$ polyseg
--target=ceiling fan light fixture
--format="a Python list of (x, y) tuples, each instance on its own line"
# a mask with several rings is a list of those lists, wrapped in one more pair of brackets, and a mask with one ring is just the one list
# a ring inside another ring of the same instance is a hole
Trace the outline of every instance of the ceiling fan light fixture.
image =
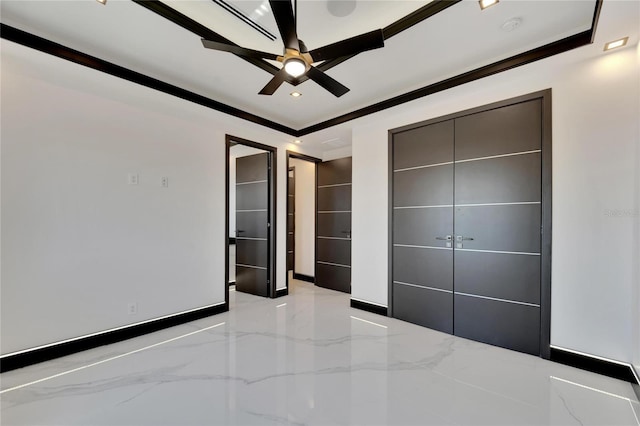
[(302, 59), (296, 58), (289, 58), (284, 62), (284, 66), (286, 73), (293, 77), (298, 77), (304, 74), (306, 70), (306, 63)]
[(498, 3), (500, 1), (498, 0), (479, 0), (479, 4), (482, 11), (483, 10)]

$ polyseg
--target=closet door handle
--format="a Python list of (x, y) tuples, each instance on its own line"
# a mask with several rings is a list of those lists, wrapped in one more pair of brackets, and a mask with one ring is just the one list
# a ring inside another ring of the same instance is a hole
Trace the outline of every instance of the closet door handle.
[(450, 240), (452, 240), (452, 236), (451, 235), (447, 235), (443, 237), (438, 236), (437, 238), (436, 236), (436, 240), (452, 241)]
[(475, 239), (471, 237), (466, 237), (459, 235), (457, 236), (456, 237), (456, 248), (461, 249), (463, 248), (463, 241), (471, 241)]

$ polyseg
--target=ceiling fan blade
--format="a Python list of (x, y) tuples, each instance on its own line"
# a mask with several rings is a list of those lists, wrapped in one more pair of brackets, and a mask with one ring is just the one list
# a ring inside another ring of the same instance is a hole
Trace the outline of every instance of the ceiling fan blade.
[(384, 38), (383, 31), (379, 29), (340, 41), (326, 46), (315, 49), (309, 52), (315, 62), (317, 62), (347, 56), (374, 49), (384, 47)]
[(277, 60), (278, 56), (274, 54), (245, 48), (238, 46), (202, 39), (202, 43), (205, 48), (221, 51), (229, 52), (235, 54), (239, 56), (247, 57), (259, 59), (266, 59)]
[(337, 97), (341, 96), (348, 92), (350, 89), (340, 83), (314, 66), (311, 66), (306, 74), (309, 78), (330, 92)]
[(283, 67), (280, 71), (273, 76), (273, 77), (267, 84), (258, 94), (265, 95), (272, 95), (280, 86), (286, 79), (288, 75)]
[(296, 33), (295, 22), (291, 0), (269, 0), (270, 5), (280, 33), (282, 39), (286, 48), (293, 49), (299, 51), (300, 49), (297, 35)]

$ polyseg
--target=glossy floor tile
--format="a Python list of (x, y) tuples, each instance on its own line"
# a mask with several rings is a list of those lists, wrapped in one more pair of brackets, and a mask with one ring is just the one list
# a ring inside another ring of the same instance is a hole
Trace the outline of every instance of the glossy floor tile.
[(530, 356), (443, 334), (397, 320), (349, 308), (349, 296), (293, 280), (290, 296), (271, 300), (231, 291), (231, 312), (1, 375), (1, 425), (266, 425), (279, 424), (306, 425), (639, 425), (640, 407), (630, 384)]

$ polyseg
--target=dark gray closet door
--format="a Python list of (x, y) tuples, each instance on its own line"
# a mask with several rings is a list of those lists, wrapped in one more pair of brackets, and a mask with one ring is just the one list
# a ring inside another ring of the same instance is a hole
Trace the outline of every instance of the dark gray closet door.
[(295, 168), (291, 167), (288, 172), (288, 185), (287, 208), (287, 215), (293, 219), (287, 223), (292, 225), (287, 227), (287, 270), (290, 271), (294, 270), (295, 266), (295, 259), (294, 255), (295, 251)]
[(318, 286), (349, 293), (351, 289), (351, 174), (352, 162), (350, 157), (317, 164), (317, 225), (315, 282)]
[(454, 327), (456, 335), (536, 355), (540, 353), (541, 156), (541, 100), (533, 100), (455, 119), (455, 237), (454, 278), (455, 299)]
[(453, 121), (450, 120), (394, 134), (393, 155), (393, 303), (392, 309), (394, 317), (448, 333), (453, 333), (453, 182), (454, 130)]
[(268, 199), (269, 153), (236, 158), (236, 290), (262, 296), (268, 296)]

